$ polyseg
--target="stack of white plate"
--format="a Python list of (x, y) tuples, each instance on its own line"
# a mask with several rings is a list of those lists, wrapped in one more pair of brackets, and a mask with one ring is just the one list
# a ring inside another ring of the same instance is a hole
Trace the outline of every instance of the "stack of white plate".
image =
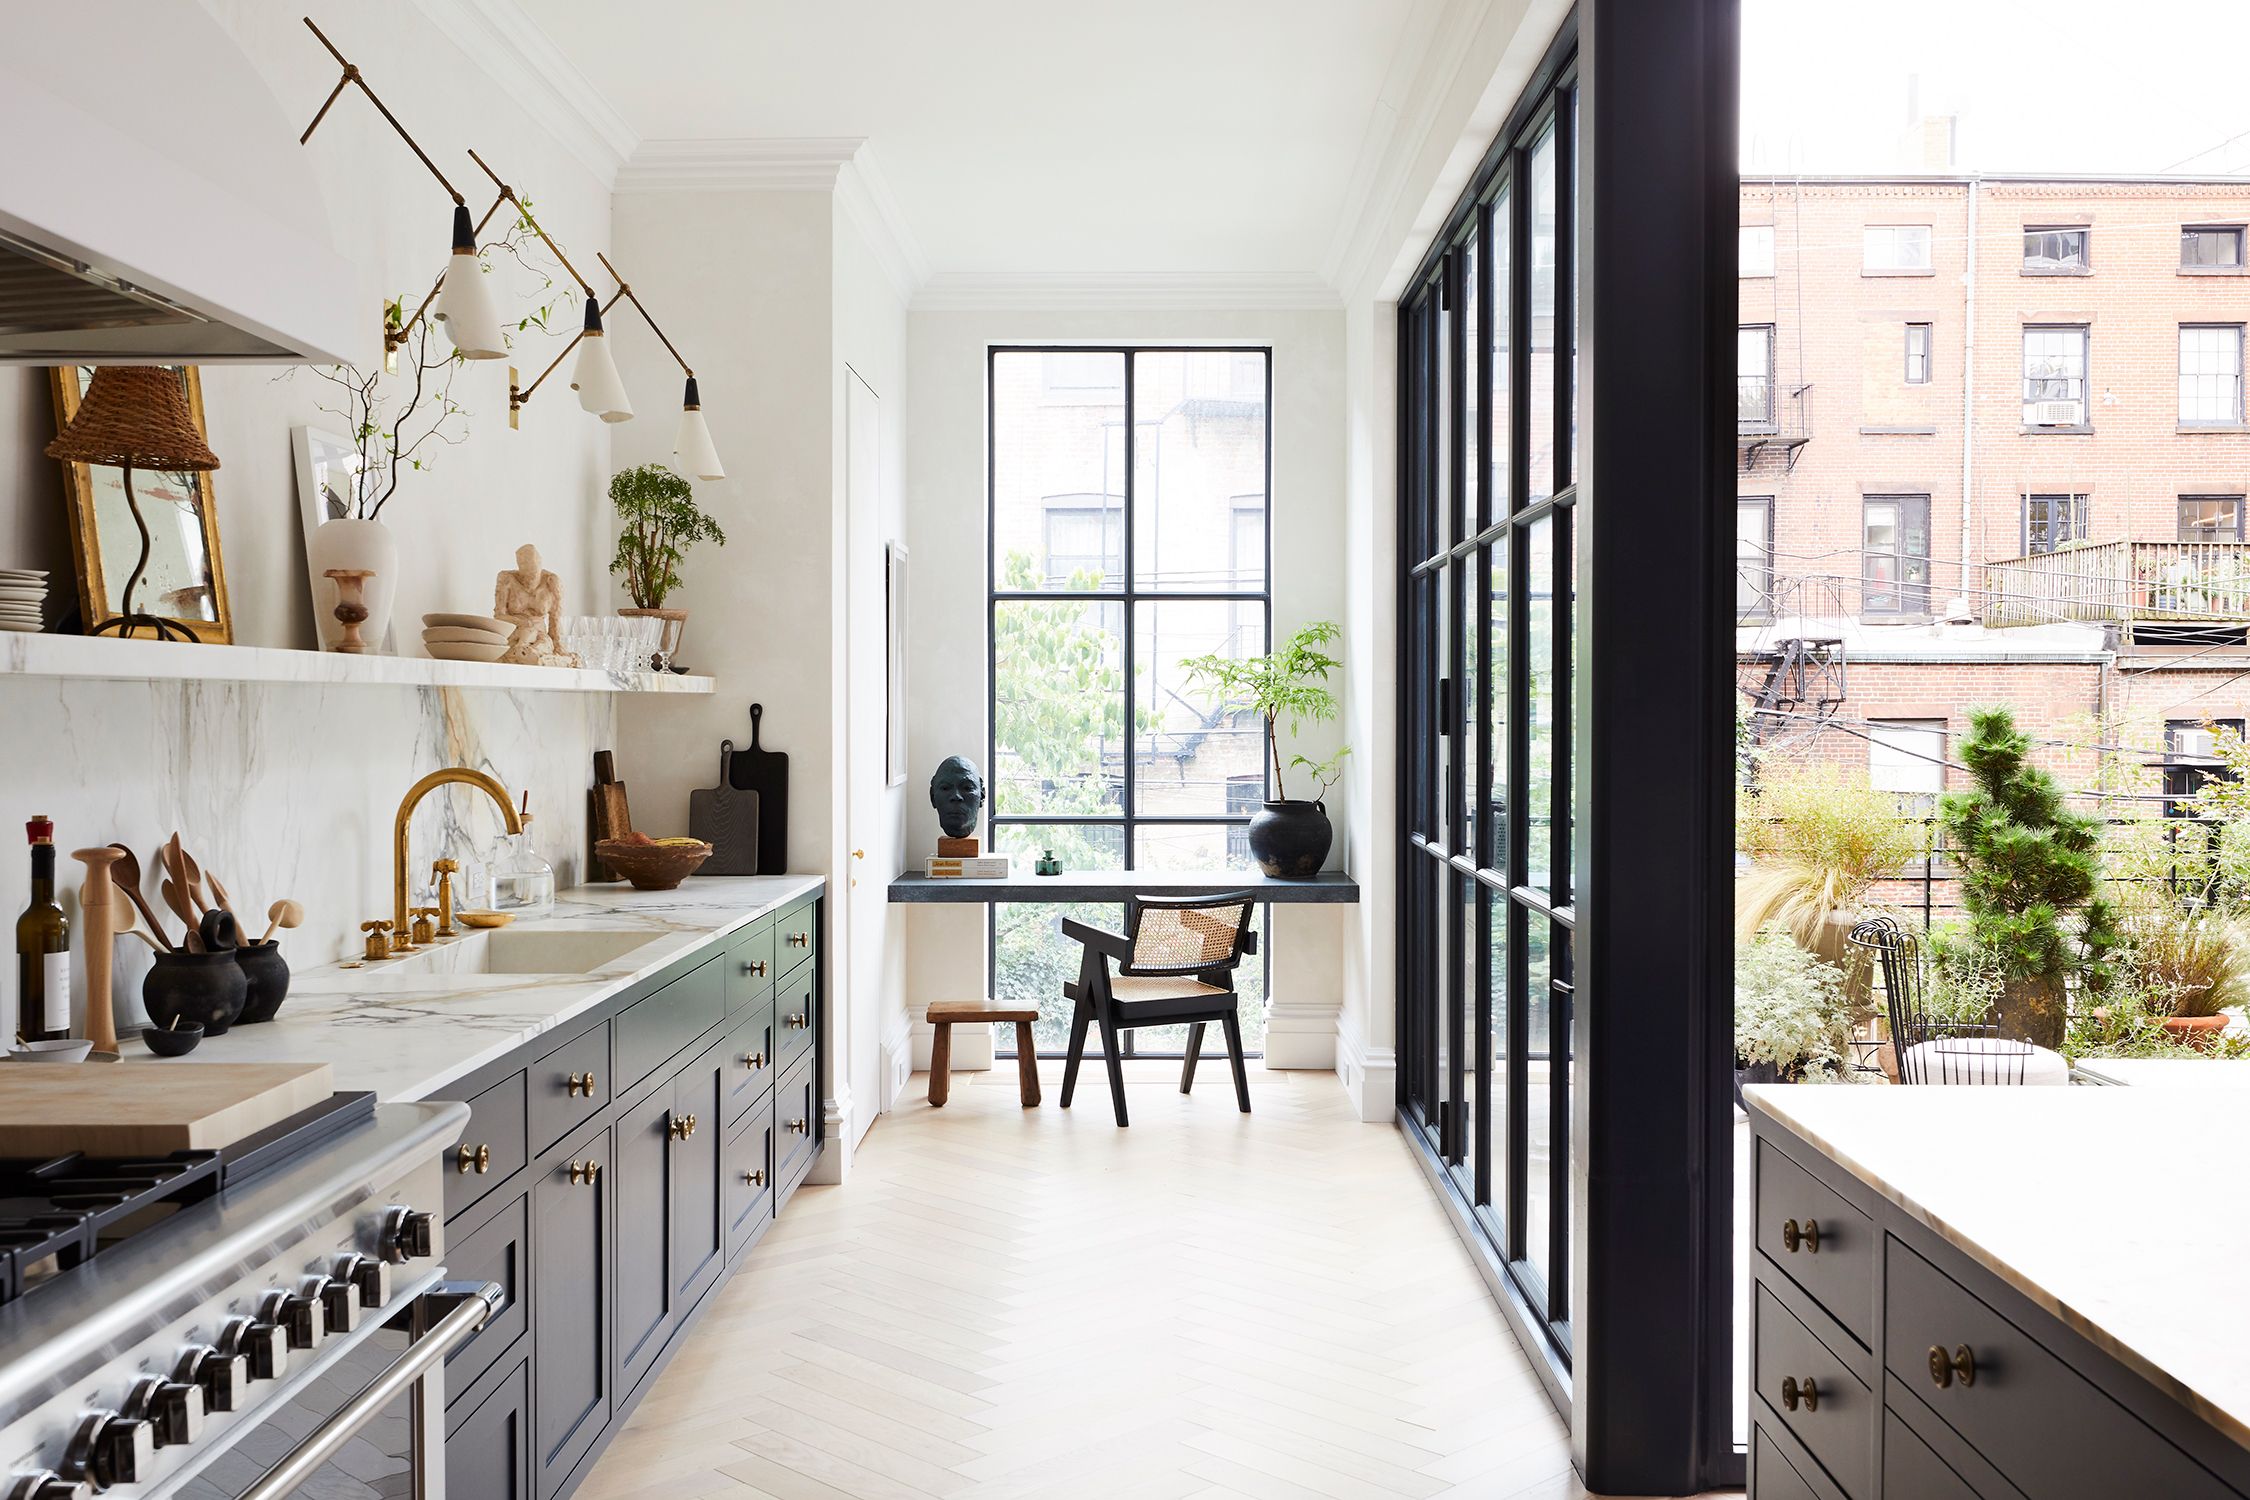
[(47, 573), (41, 570), (0, 569), (0, 631), (39, 632), (44, 626), (43, 610), (47, 591)]
[(508, 621), (466, 614), (432, 613), (423, 616), (425, 649), (433, 659), (461, 661), (496, 662), (505, 654), (514, 628)]

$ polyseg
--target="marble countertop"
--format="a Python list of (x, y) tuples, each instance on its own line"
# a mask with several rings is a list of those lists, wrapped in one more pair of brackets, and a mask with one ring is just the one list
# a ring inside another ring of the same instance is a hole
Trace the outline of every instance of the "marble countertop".
[(2238, 1443), (2250, 1447), (2250, 1298), (2184, 1292), (2189, 1285), (2221, 1287), (2250, 1254), (2250, 1198), (2234, 1183), (2231, 1150), (2250, 1127), (2250, 1093), (2220, 1089), (1750, 1086), (1745, 1102), (1815, 1145), (1865, 1184)]
[[(206, 1041), (183, 1062), (327, 1062), (339, 1091), (373, 1090), (383, 1102), (424, 1098), (642, 980), (711, 938), (738, 929), (795, 898), (826, 887), (822, 875), (692, 878), (676, 891), (640, 892), (622, 884), (576, 888), (560, 894), (552, 918), (512, 924), (504, 933), (647, 931), (649, 941), (583, 974), (496, 974), (444, 972), (445, 952), (357, 968), (334, 965), (297, 972), (282, 1011), (273, 1022), (236, 1028)], [(126, 1041), (127, 1057), (147, 1058), (142, 1043)]]

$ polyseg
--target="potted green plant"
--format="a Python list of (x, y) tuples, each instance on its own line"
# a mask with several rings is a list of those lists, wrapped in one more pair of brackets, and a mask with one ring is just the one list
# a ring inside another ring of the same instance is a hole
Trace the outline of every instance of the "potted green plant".
[(660, 653), (665, 663), (674, 663), (684, 634), (687, 610), (666, 608), (664, 601), (681, 584), (680, 567), (689, 548), (705, 540), (723, 547), (726, 541), (722, 528), (695, 504), (691, 483), (663, 465), (651, 463), (620, 471), (610, 480), (609, 495), (622, 525), (609, 571), (622, 577), (634, 606), (617, 611), (624, 618), (654, 617), (665, 621)]
[(1297, 754), (1289, 766), (1306, 770), (1317, 794), (1308, 801), (1288, 797), (1278, 739), (1280, 722), (1287, 718), (1293, 738), (1307, 721), (1332, 721), (1338, 714), (1338, 703), (1326, 682), (1342, 664), (1321, 649), (1341, 636), (1334, 622), (1315, 621), (1298, 630), (1276, 653), (1245, 659), (1206, 654), (1180, 663), (1191, 682), (1209, 690), (1222, 704), (1258, 714), (1274, 775), (1274, 797), (1265, 801), (1245, 830), (1250, 851), (1265, 874), (1278, 878), (1307, 878), (1319, 873), (1333, 843), (1333, 831), (1324, 806), (1324, 795), (1340, 777), (1348, 746), (1319, 763)]
[(1852, 1077), (1851, 1044), (1855, 1008), (1845, 992), (1843, 972), (1782, 933), (1764, 933), (1737, 948), (1734, 975), (1734, 1018), (1737, 1096), (1743, 1083), (1848, 1081)]

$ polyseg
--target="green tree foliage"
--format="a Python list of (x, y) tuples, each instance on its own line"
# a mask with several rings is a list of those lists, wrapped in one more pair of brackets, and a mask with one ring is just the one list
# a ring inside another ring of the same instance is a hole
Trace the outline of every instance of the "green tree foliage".
[[(1332, 721), (1338, 714), (1338, 701), (1326, 685), (1329, 675), (1342, 665), (1320, 648), (1340, 638), (1340, 627), (1329, 621), (1315, 621), (1302, 628), (1277, 651), (1264, 656), (1244, 658), (1209, 655), (1187, 659), (1179, 663), (1189, 680), (1207, 686), (1216, 700), (1241, 702), (1261, 715), (1273, 767), (1275, 796), (1286, 800), (1285, 778), (1278, 743), (1278, 721), (1288, 718), (1292, 737), (1300, 733), (1305, 721)], [(1322, 764), (1300, 756), (1292, 763), (1312, 770), (1323, 791), (1340, 773), (1341, 754)]]
[(727, 541), (721, 528), (695, 504), (691, 483), (661, 464), (645, 464), (616, 473), (609, 484), (609, 496), (622, 524), (610, 571), (622, 576), (636, 608), (661, 608), (666, 597), (680, 585), (679, 566), (690, 546), (707, 540), (723, 547)]
[(2097, 819), (2067, 810), (2054, 778), (2029, 763), (2030, 742), (2005, 708), (1973, 710), (1970, 732), (1958, 752), (1976, 782), (1970, 790), (1944, 797), (1941, 817), (1961, 868), (1962, 899), (1971, 943), (1996, 956), (2009, 978), (2041, 981), (2057, 988), (2074, 976), (2099, 990), (2109, 979), (2109, 956), (2119, 940), (2110, 903), (2097, 896), (2101, 828)]

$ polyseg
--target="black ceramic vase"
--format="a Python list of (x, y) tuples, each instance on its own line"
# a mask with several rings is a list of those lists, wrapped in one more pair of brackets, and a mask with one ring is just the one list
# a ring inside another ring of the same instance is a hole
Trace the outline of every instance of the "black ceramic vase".
[(1307, 878), (1320, 873), (1332, 844), (1333, 828), (1320, 801), (1268, 800), (1248, 824), (1246, 834), (1250, 852), (1266, 876), (1278, 878)]
[(182, 950), (158, 954), (143, 983), (143, 1006), (156, 1027), (169, 1027), (175, 1020), (200, 1024), (208, 1037), (220, 1035), (240, 1016), (249, 992), (249, 980), (233, 952), (193, 953)]
[(291, 972), (280, 952), (278, 940), (242, 944), (234, 950), (235, 957), (248, 982), (247, 997), (235, 1024), (263, 1023), (273, 1019), (287, 995)]

